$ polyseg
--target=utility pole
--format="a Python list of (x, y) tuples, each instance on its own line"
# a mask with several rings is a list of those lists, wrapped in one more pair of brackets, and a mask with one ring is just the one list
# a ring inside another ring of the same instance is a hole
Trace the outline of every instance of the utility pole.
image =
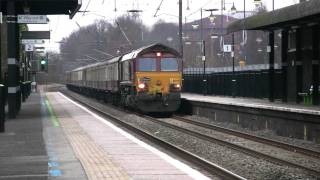
[(8, 67), (8, 77), (7, 81), (8, 93), (8, 117), (11, 118), (16, 118), (16, 116), (20, 108), (20, 97), (19, 74), (19, 59), (18, 52), (19, 50), (17, 45), (18, 45), (19, 30), (18, 25), (16, 22), (16, 1), (7, 1), (7, 36), (7, 47), (8, 47), (7, 51), (8, 59), (7, 63)]
[(182, 59), (181, 65), (182, 67), (182, 75), (183, 73), (184, 64), (183, 55), (183, 49), (182, 34), (182, 0), (179, 0), (179, 40), (180, 48), (180, 52)]
[(207, 85), (206, 78), (206, 64), (205, 47), (205, 42), (203, 38), (203, 20), (202, 13), (203, 9), (201, 7), (200, 12), (201, 12), (200, 23), (200, 30), (201, 46), (201, 59), (203, 62), (203, 95), (206, 95), (207, 94), (206, 89), (207, 88), (206, 83)]
[(235, 97), (236, 93), (236, 86), (235, 71), (235, 49), (234, 45), (235, 47), (234, 37), (234, 33), (232, 33), (232, 50), (231, 54), (232, 58), (232, 97)]
[(1, 40), (2, 32), (2, 13), (1, 4), (1, 0), (0, 1), (0, 14), (1, 12), (0, 16), (1, 20), (0, 18), (0, 85), (2, 82), (2, 45), (1, 47), (2, 43), (2, 38)]
[(0, 83), (1, 85), (3, 81), (2, 76), (2, 45), (1, 47), (2, 43), (2, 36), (1, 38), (2, 34), (2, 19), (3, 21), (2, 17), (2, 13), (1, 0), (0, 1), (0, 14), (1, 12), (0, 16), (1, 20), (0, 18)]

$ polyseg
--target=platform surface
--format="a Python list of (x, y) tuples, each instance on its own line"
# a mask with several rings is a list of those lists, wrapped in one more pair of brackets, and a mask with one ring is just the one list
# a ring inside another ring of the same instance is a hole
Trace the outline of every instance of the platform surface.
[(251, 98), (234, 97), (218, 96), (206, 95), (206, 96), (199, 94), (186, 93), (182, 93), (181, 97), (187, 100), (194, 101), (211, 103), (218, 104), (229, 105), (246, 107), (266, 109), (279, 111), (292, 112), (306, 114), (316, 115), (320, 115), (320, 106), (309, 106), (297, 104), (291, 104), (279, 102), (269, 102), (268, 100)]
[(181, 179), (208, 179), (206, 176), (177, 160), (149, 145), (141, 141), (89, 110), (58, 92), (44, 92), (40, 89), (40, 93), (33, 93), (22, 106), (21, 110), (16, 119), (8, 119), (5, 124), (6, 128), (4, 133), (0, 133), (0, 179), (7, 179), (22, 180), (26, 179), (35, 180), (65, 180), (81, 180), (92, 179), (96, 180), (105, 179), (145, 179), (149, 180), (156, 179), (172, 180)]
[(45, 100), (39, 93), (33, 93), (22, 106), (21, 110), (16, 119), (7, 119), (5, 123), (5, 132), (0, 134), (0, 179), (6, 179), (23, 180), (28, 179), (32, 180), (53, 179), (68, 179), (73, 180), (80, 179), (87, 179), (79, 160), (75, 156), (69, 143), (63, 135), (62, 128), (52, 123), (50, 119), (50, 114), (46, 105)]
[(96, 114), (79, 104), (66, 97), (60, 93), (53, 92), (47, 93), (47, 97), (58, 120), (73, 148), (77, 157), (81, 162), (87, 174), (89, 179), (158, 179), (171, 180), (182, 179), (206, 179), (206, 177), (197, 171), (150, 146), (132, 136)]

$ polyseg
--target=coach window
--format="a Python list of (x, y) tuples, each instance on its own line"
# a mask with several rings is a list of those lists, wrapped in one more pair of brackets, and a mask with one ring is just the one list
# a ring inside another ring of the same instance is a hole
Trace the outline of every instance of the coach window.
[(130, 66), (130, 62), (128, 61), (124, 61), (122, 64), (122, 80), (126, 80), (129, 81), (130, 79), (130, 73), (131, 69)]
[(289, 30), (288, 41), (288, 47), (289, 51), (296, 51), (296, 31), (295, 29), (290, 31)]
[(138, 71), (156, 71), (156, 59), (154, 58), (141, 58), (140, 60), (139, 58), (138, 65)]
[(177, 59), (175, 58), (162, 58), (161, 61), (161, 71), (178, 71), (178, 66)]

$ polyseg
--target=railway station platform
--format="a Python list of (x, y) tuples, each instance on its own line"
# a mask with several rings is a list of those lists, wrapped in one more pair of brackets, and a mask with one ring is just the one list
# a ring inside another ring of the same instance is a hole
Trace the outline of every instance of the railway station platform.
[(59, 92), (45, 92), (41, 90), (39, 93), (32, 93), (26, 103), (24, 103), (19, 114), (16, 119), (10, 119), (6, 120), (6, 128), (5, 133), (0, 133), (0, 179), (33, 179), (31, 180), (43, 179), (120, 179), (209, 179), (198, 171), (134, 137), (110, 122), (74, 101)]
[(236, 106), (253, 108), (266, 109), (280, 111), (296, 113), (310, 114), (315, 115), (319, 115), (320, 117), (320, 106), (314, 106), (308, 105), (310, 106), (295, 104), (291, 104), (279, 102), (270, 102), (269, 100), (250, 98), (234, 97), (236, 98), (224, 96), (210, 96), (212, 95), (205, 96), (200, 94), (184, 93), (183, 93), (181, 97), (191, 101), (197, 101), (210, 103), (226, 105), (231, 105)]
[(228, 122), (241, 125), (241, 127), (250, 129), (255, 131), (260, 130), (272, 130), (276, 134), (282, 136), (295, 138), (312, 141), (320, 143), (320, 106), (310, 106), (295, 104), (291, 104), (279, 102), (271, 102), (267, 100), (261, 99), (248, 98), (219, 96), (205, 96), (200, 94), (184, 93), (182, 95), (183, 100), (182, 109), (187, 109), (186, 111), (191, 114), (209, 118), (215, 121)]

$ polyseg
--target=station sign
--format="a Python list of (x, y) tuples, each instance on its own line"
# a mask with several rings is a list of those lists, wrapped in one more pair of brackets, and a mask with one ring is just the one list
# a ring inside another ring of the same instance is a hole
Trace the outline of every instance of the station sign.
[(21, 43), (24, 44), (43, 44), (46, 42), (44, 40), (36, 39), (22, 39)]
[(28, 52), (33, 52), (34, 50), (34, 45), (32, 44), (26, 44), (25, 47), (25, 51)]
[(33, 47), (37, 50), (42, 49), (45, 49), (45, 47)]
[(21, 38), (24, 39), (50, 39), (50, 31), (22, 31), (21, 34)]
[(223, 48), (224, 52), (232, 52), (232, 45), (224, 45)]
[(261, 0), (254, 0), (254, 4), (261, 4)]
[(45, 15), (18, 15), (17, 18), (17, 22), (20, 24), (47, 24), (48, 22), (47, 16)]

